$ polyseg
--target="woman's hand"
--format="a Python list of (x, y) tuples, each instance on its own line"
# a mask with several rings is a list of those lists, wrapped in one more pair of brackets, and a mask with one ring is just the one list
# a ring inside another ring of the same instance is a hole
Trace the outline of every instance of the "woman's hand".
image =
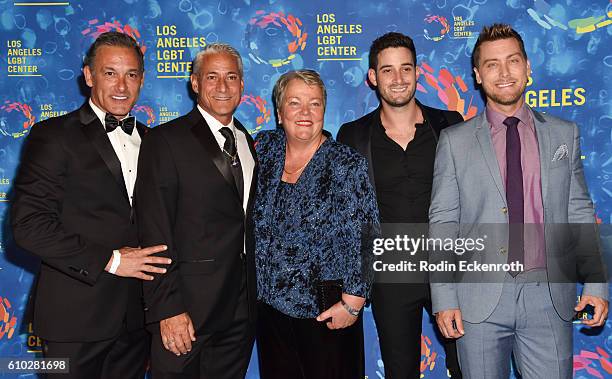
[(331, 318), (326, 324), (329, 329), (340, 329), (348, 327), (355, 323), (359, 317), (351, 315), (342, 303), (343, 300), (350, 308), (357, 310), (361, 310), (365, 302), (364, 298), (343, 293), (342, 296), (342, 301), (338, 302), (317, 317), (317, 321), (321, 322)]

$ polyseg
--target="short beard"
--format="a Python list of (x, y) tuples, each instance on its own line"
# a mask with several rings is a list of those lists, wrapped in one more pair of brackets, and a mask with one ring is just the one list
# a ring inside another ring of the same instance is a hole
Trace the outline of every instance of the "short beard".
[(482, 87), (484, 92), (485, 92), (485, 95), (496, 103), (501, 105), (508, 106), (513, 105), (518, 103), (522, 97), (525, 91), (526, 87), (526, 85), (520, 90), (522, 91), (517, 91), (517, 95), (510, 97), (512, 98), (501, 98), (497, 96), (494, 94), (489, 94), (485, 91), (484, 90), (484, 86)]
[(390, 99), (388, 99), (384, 97), (379, 92), (380, 100), (383, 101), (390, 106), (395, 108), (399, 108), (403, 107), (407, 105), (414, 99), (416, 90), (415, 92), (414, 90), (410, 95), (409, 97), (404, 100), (398, 101), (394, 101)]
[(515, 96), (509, 99), (507, 98), (501, 98), (496, 96), (492, 94), (486, 95), (489, 97), (496, 103), (501, 105), (508, 106), (512, 105), (517, 104), (522, 97), (524, 92), (520, 92)]

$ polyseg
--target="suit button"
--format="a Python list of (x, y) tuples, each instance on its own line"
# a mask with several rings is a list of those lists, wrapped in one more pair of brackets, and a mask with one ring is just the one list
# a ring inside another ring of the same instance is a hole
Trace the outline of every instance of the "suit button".
[(498, 254), (502, 254), (502, 255), (507, 253), (507, 251), (505, 247), (501, 247), (498, 252), (500, 253)]
[(501, 211), (503, 214), (507, 214), (508, 210), (507, 207), (503, 207), (502, 209), (501, 207)]

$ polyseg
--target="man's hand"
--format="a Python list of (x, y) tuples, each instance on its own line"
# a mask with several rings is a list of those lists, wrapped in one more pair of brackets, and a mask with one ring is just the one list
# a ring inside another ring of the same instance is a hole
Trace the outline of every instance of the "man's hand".
[(435, 314), (435, 316), (438, 327), (445, 338), (459, 338), (465, 334), (462, 321), (461, 312), (459, 309), (448, 309), (450, 310), (441, 311)]
[[(329, 329), (340, 329), (348, 327), (355, 323), (359, 317), (350, 314), (344, 307), (340, 301), (322, 313), (315, 319), (320, 322), (330, 318), (332, 319), (326, 323), (326, 324)], [(352, 309), (361, 309), (365, 302), (364, 298), (343, 293), (342, 298)]]
[(609, 302), (599, 297), (588, 295), (583, 295), (578, 305), (573, 309), (576, 311), (580, 311), (584, 309), (587, 305), (593, 306), (594, 310), (593, 318), (589, 320), (582, 320), (582, 323), (590, 327), (598, 327), (603, 325), (606, 321), (608, 315), (609, 307)]
[[(144, 280), (154, 280), (153, 276), (146, 273), (155, 273), (162, 274), (166, 272), (165, 268), (153, 266), (150, 264), (171, 264), (171, 259), (163, 257), (150, 256), (153, 254), (167, 250), (167, 245), (156, 245), (151, 247), (143, 248), (124, 247), (119, 250), (121, 257), (120, 264), (115, 273), (117, 276), (138, 278)], [(105, 269), (109, 272), (113, 258), (112, 255)]]
[(165, 348), (178, 356), (181, 354), (186, 354), (191, 351), (192, 343), (196, 340), (195, 336), (195, 332), (192, 321), (186, 312), (160, 321), (160, 331), (163, 344)]

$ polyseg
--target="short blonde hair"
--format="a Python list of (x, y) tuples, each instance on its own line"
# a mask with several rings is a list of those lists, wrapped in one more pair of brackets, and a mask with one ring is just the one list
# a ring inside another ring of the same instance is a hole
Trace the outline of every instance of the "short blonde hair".
[(282, 111), (282, 105), (284, 101), (285, 92), (288, 85), (293, 79), (299, 79), (310, 86), (315, 85), (321, 89), (323, 96), (323, 109), (325, 109), (326, 103), (326, 88), (320, 76), (316, 71), (307, 69), (290, 71), (282, 75), (277, 81), (274, 87), (273, 94), (274, 100), (278, 111)]

